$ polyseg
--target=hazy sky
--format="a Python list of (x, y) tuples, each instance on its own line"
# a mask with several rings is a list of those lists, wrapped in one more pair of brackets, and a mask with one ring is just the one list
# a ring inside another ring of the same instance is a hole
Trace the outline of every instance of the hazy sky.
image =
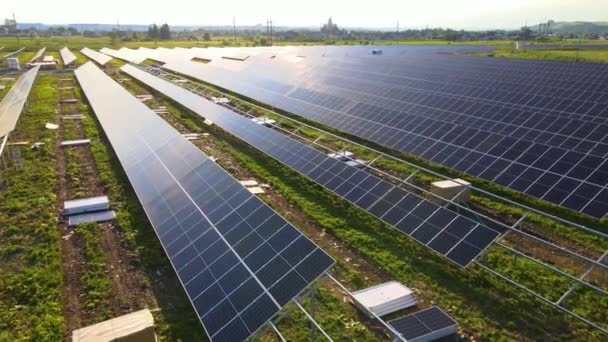
[(401, 28), (415, 27), (490, 28), (514, 28), (522, 26), (526, 23), (533, 24), (549, 19), (571, 21), (608, 21), (608, 0), (327, 0), (218, 0), (214, 1), (192, 0), (179, 0), (155, 1), (103, 0), (56, 0), (8, 1), (4, 0), (0, 14), (9, 18), (14, 10), (18, 22), (37, 22), (57, 24), (76, 23), (116, 23), (119, 19), (121, 24), (148, 24), (154, 22), (175, 25), (226, 25), (232, 23), (232, 16), (236, 16), (237, 25), (250, 25), (265, 23), (266, 17), (272, 17), (275, 26), (317, 26), (331, 15), (338, 26), (363, 27), (394, 27), (399, 20)]

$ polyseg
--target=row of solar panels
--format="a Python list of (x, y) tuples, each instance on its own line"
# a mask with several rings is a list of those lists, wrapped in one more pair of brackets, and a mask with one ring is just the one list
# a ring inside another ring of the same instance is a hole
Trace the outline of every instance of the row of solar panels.
[(388, 182), (328, 156), (314, 149), (271, 129), (250, 120), (167, 81), (161, 79), (130, 65), (125, 65), (120, 70), (140, 81), (215, 124), (263, 152), (345, 199), (395, 227), (399, 230), (448, 258), (464, 268), (500, 234), (493, 230), (411, 193), (407, 192)]
[(37, 75), (40, 67), (37, 66), (32, 68), (20, 76), (16, 83), (12, 85), (11, 89), (9, 91), (4, 97), (0, 103), (0, 138), (4, 137), (14, 130), (17, 122), (22, 111)]
[[(399, 99), (404, 89), (384, 94), (369, 94), (375, 85), (363, 77), (334, 79), (321, 86), (320, 80), (327, 78), (323, 73), (312, 76), (318, 80), (313, 89), (281, 80), (277, 74), (290, 75), (286, 61), (273, 73), (273, 62), (244, 71), (242, 67), (220, 67), (188, 61), (167, 63), (164, 67), (223, 87), (277, 107), (388, 147), (419, 156), (458, 170), (596, 217), (603, 217), (608, 210), (608, 163), (606, 159), (608, 144), (605, 125), (591, 121), (554, 119), (549, 116), (539, 116), (535, 119), (526, 118), (526, 112), (517, 111), (499, 112), (495, 108), (484, 106), (474, 109), (472, 104), (460, 99), (450, 106), (458, 106), (463, 114), (454, 114), (441, 108), (446, 102), (426, 101), (415, 106)], [(519, 122), (520, 126), (508, 126), (505, 121)], [(296, 76), (301, 62), (292, 67)], [(358, 90), (350, 88), (363, 84), (368, 86)], [(531, 127), (523, 127), (521, 121), (527, 122)]]
[(333, 264), (333, 259), (245, 188), (153, 112), (90, 62), (74, 71), (140, 201), (159, 239), (210, 339), (214, 341), (241, 341), (254, 333), (286, 304)]
[[(305, 60), (319, 61), (324, 59), (330, 63), (337, 61), (355, 66), (364, 62), (374, 69), (384, 69), (391, 67), (396, 72), (404, 68), (425, 72), (430, 75), (442, 75), (451, 70), (457, 70), (450, 74), (450, 78), (459, 77), (458, 83), (471, 82), (492, 81), (488, 84), (512, 84), (521, 85), (527, 83), (523, 88), (527, 94), (529, 89), (539, 89), (559, 86), (579, 92), (583, 95), (601, 84), (606, 85), (605, 77), (608, 70), (604, 65), (596, 65), (592, 63), (573, 63), (537, 60), (493, 59), (454, 55), (470, 52), (490, 51), (492, 48), (480, 47), (449, 47), (391, 46), (365, 47), (344, 46), (340, 47), (281, 47), (259, 48), (196, 48), (188, 49), (178, 48), (172, 49), (160, 48), (156, 49), (140, 48), (136, 50), (125, 48), (118, 50), (135, 57), (139, 60), (150, 58), (163, 62), (189, 60), (193, 57), (209, 60), (214, 64), (230, 61), (247, 61), (242, 64), (254, 64), (266, 62), (268, 59), (295, 62)], [(385, 53), (380, 57), (370, 55), (371, 49), (382, 49)], [(528, 85), (532, 88), (524, 88)]]

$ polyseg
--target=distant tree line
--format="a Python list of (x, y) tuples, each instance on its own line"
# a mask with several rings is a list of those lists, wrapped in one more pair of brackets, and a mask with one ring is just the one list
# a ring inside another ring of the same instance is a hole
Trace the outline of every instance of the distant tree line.
[(170, 40), (171, 38), (171, 33), (169, 25), (167, 23), (163, 24), (159, 28), (156, 23), (154, 23), (148, 27), (147, 35), (149, 39), (154, 40)]

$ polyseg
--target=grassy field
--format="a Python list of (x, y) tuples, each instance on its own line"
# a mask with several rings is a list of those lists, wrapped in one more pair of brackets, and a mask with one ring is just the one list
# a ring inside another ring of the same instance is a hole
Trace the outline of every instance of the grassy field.
[(63, 283), (62, 257), (59, 231), (57, 230), (56, 185), (56, 174), (52, 154), (55, 139), (52, 131), (43, 129), (45, 123), (53, 121), (56, 98), (56, 80), (53, 76), (39, 75), (30, 95), (28, 104), (19, 121), (16, 130), (12, 136), (14, 141), (45, 142), (38, 152), (27, 147), (21, 149), (21, 168), (17, 170), (13, 168), (0, 168), (0, 252), (0, 335), (0, 341), (57, 341), (62, 339), (64, 323), (62, 309)]
[[(113, 48), (128, 47), (132, 48), (145, 47), (153, 48), (158, 47), (198, 47), (221, 46), (252, 46), (253, 40), (237, 38), (236, 42), (232, 37), (214, 37), (209, 41), (174, 40), (164, 41), (140, 41), (124, 42), (118, 41), (113, 43), (110, 37), (92, 37), (74, 36), (58, 37), (49, 37), (28, 38), (0, 37), (0, 46), (6, 46), (2, 53), (4, 54), (22, 47), (34, 52), (38, 49), (45, 46), (50, 50), (58, 50), (64, 47), (79, 50), (83, 47), (98, 49), (105, 47)], [(336, 45), (356, 45), (364, 43), (372, 43), (378, 45), (412, 45), (416, 44), (431, 45), (444, 45), (448, 44), (463, 45), (495, 45), (499, 46), (508, 45), (513, 45), (512, 41), (481, 41), (451, 42), (439, 40), (412, 40), (390, 41), (377, 41), (373, 42), (361, 41), (337, 41), (319, 42), (285, 41), (280, 40), (275, 42), (278, 45), (321, 45), (329, 43)]]
[(516, 50), (510, 46), (501, 46), (491, 53), (475, 53), (471, 55), (495, 57), (500, 58), (513, 58), (536, 59), (550, 60), (573, 61), (582, 61), (591, 62), (608, 63), (608, 49), (582, 50), (578, 52), (575, 50)]

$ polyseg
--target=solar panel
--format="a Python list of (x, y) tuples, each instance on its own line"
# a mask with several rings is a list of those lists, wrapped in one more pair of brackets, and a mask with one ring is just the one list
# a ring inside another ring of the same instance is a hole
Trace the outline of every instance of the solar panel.
[(98, 222), (110, 221), (115, 219), (115, 212), (112, 210), (105, 210), (107, 211), (94, 212), (72, 215), (68, 217), (68, 226), (73, 226), (78, 225), (83, 223)]
[(20, 53), (25, 50), (25, 47), (23, 47), (15, 51), (9, 53), (3, 56), (2, 59), (4, 59), (12, 57)]
[(104, 47), (100, 51), (100, 52), (113, 57), (129, 62), (137, 64), (141, 63), (145, 58), (141, 56), (138, 50), (134, 50), (126, 48), (122, 48), (118, 50), (109, 49)]
[(169, 82), (147, 73), (130, 65), (125, 65), (120, 70), (162, 93), (196, 113), (210, 120), (220, 127), (284, 164), (386, 222), (425, 245), (450, 259), (464, 268), (491, 243), (499, 234), (495, 231), (449, 210), (401, 189), (394, 185), (346, 163), (339, 161), (297, 141), (289, 138), (269, 128), (265, 127)]
[(223, 87), (254, 99), (399, 151), (405, 152), (589, 215), (601, 218), (608, 212), (608, 142), (605, 138), (608, 134), (608, 68), (597, 64), (548, 61), (515, 61), (440, 54), (415, 52), (412, 58), (405, 59), (387, 56), (378, 59), (366, 54), (337, 58), (310, 56), (297, 64), (279, 59), (259, 59), (252, 57), (237, 70), (220, 61), (204, 65), (181, 61), (168, 63), (164, 67)]
[(148, 108), (93, 64), (89, 62), (74, 71), (137, 195), (163, 247), (211, 341), (241, 341), (254, 333), (285, 305), (332, 265), (334, 260), (232, 177)]
[(4, 137), (14, 129), (27, 99), (40, 67), (36, 66), (21, 75), (16, 83), (11, 88), (0, 103), (0, 137)]
[(63, 62), (63, 64), (66, 66), (72, 63), (77, 59), (75, 55), (66, 47), (65, 47), (60, 50), (60, 52)]
[(37, 62), (41, 59), (44, 54), (46, 50), (46, 47), (42, 47), (44, 48), (39, 49), (35, 55), (30, 59), (29, 63), (32, 63)]
[(85, 48), (81, 49), (80, 52), (89, 58), (93, 60), (99, 64), (103, 66), (111, 60), (113, 58), (107, 55), (91, 49), (85, 47)]
[(430, 341), (453, 334), (457, 332), (457, 323), (450, 317), (437, 307), (434, 306), (429, 308), (400, 318), (389, 321), (388, 324), (394, 328), (400, 335), (408, 341)]

